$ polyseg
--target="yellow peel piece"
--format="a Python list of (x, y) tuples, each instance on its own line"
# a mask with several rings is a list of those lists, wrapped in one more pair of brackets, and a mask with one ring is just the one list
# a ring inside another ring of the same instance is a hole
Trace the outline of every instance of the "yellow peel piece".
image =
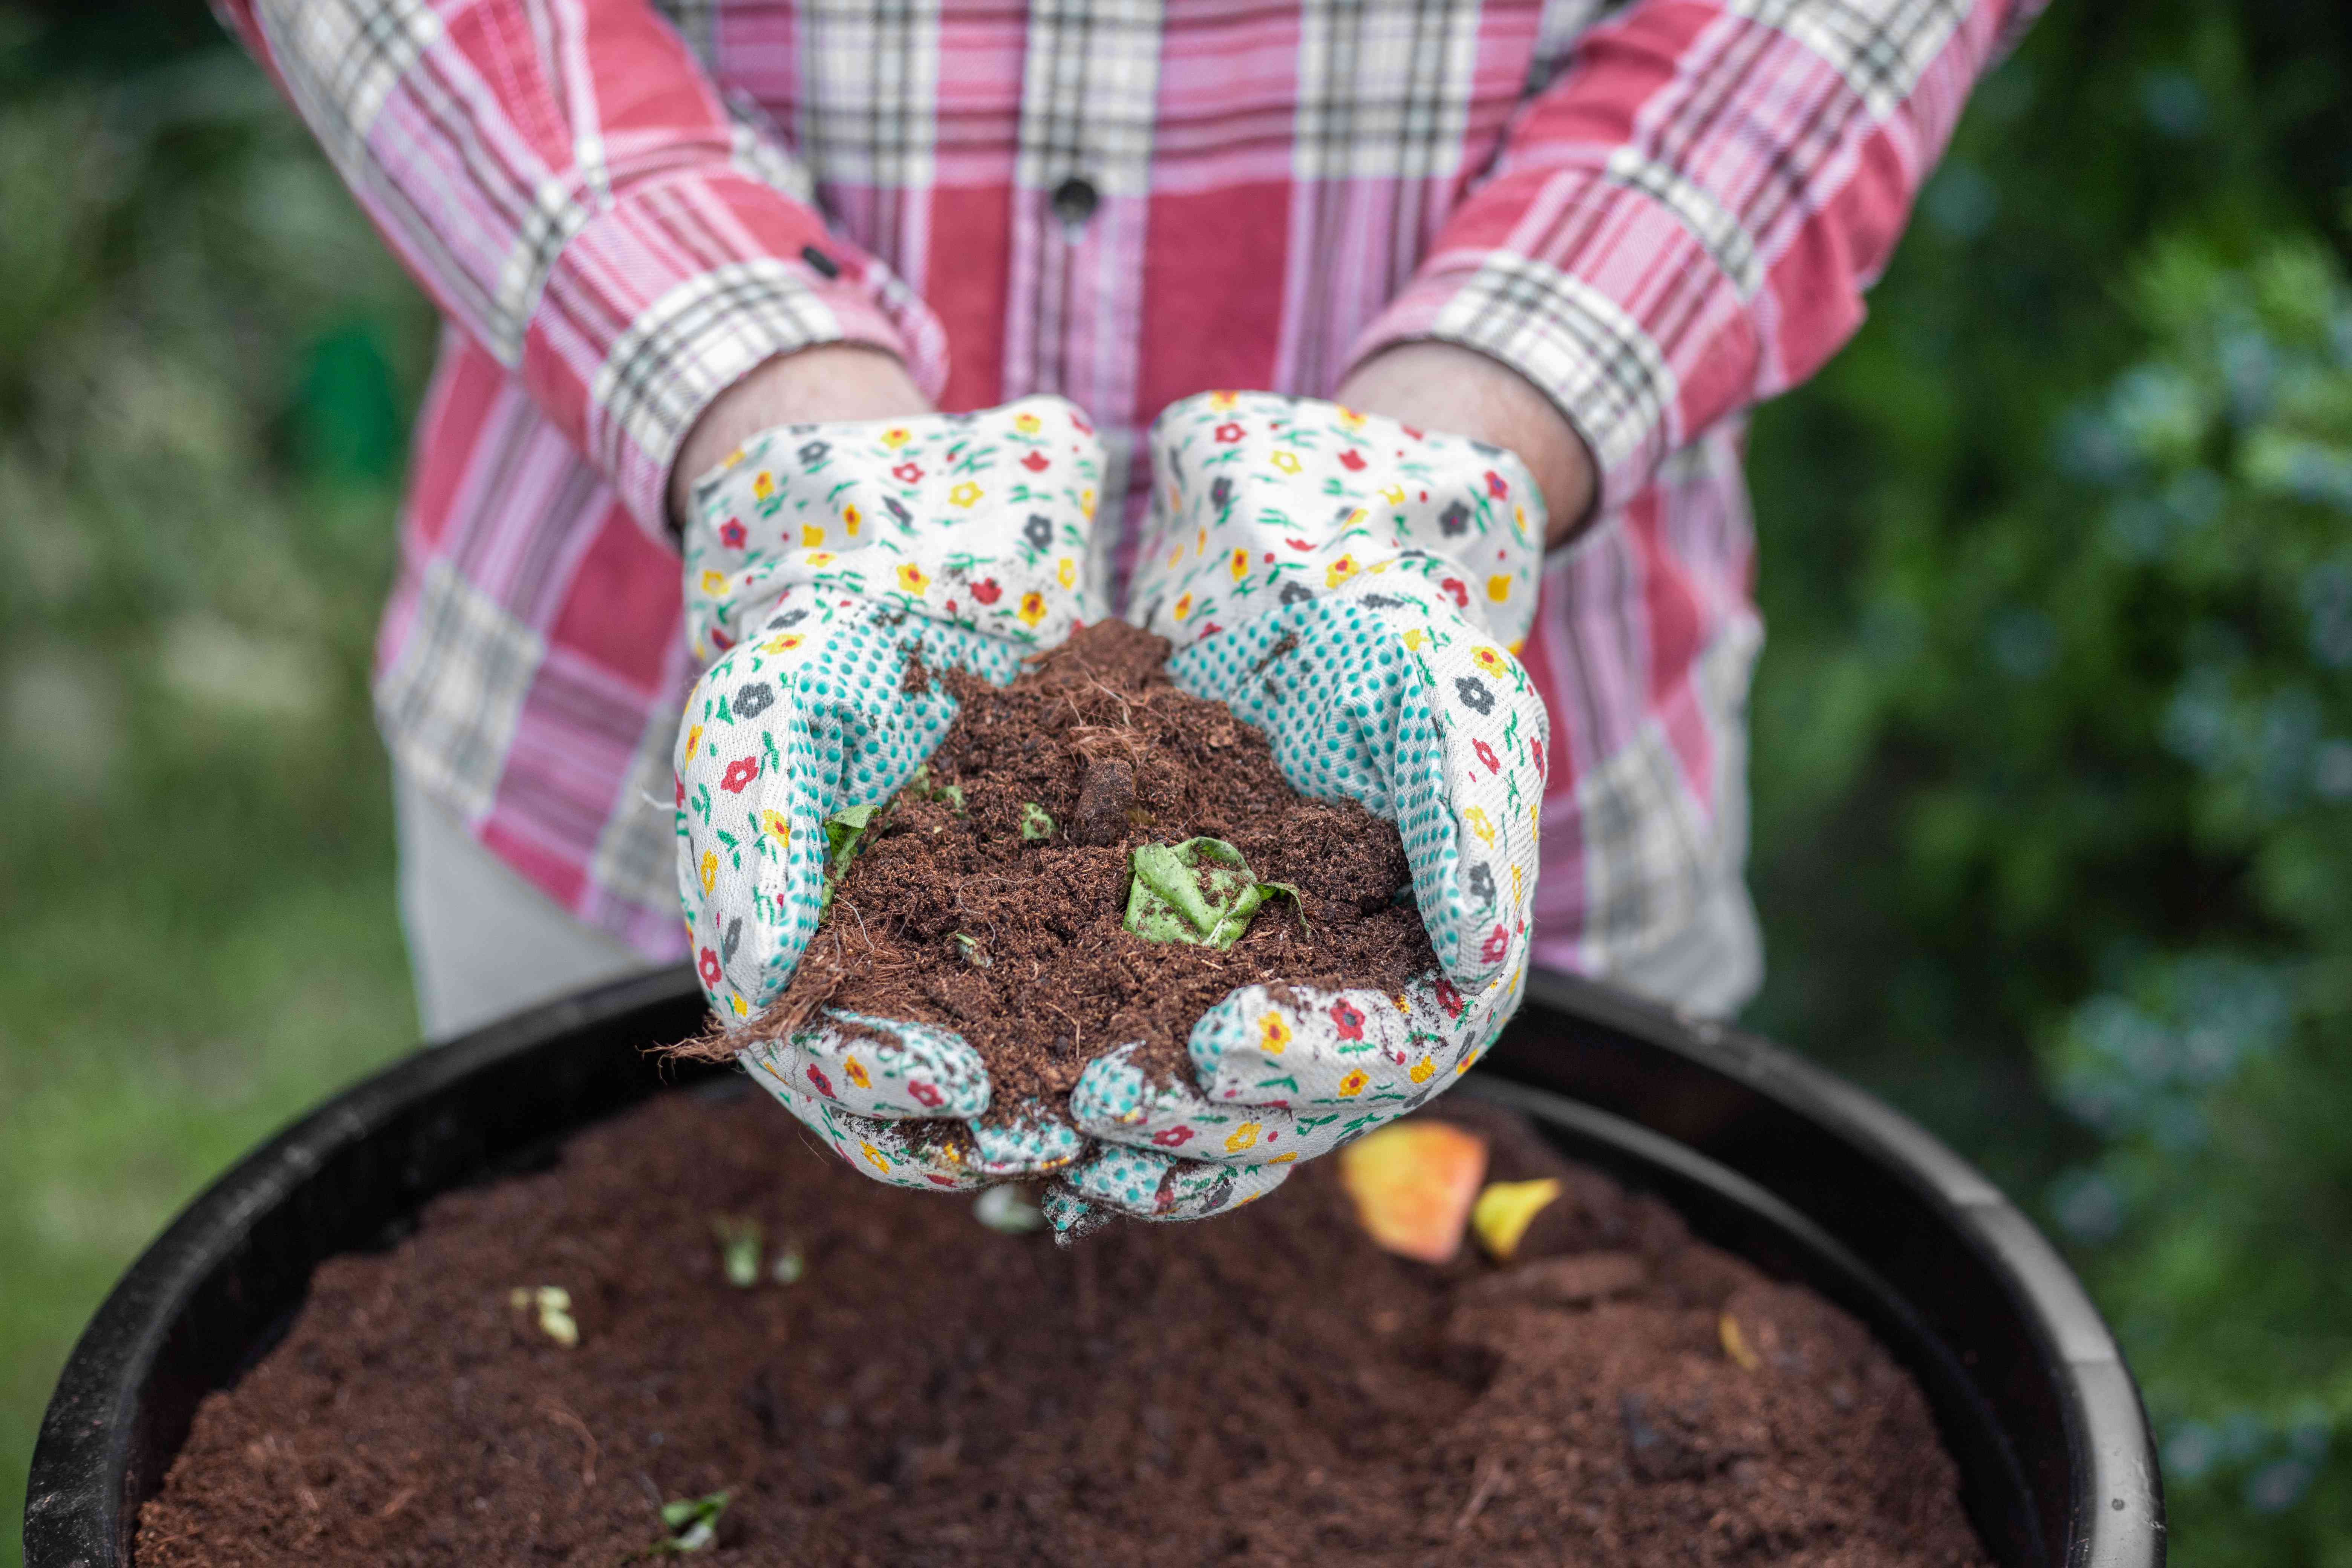
[(1736, 1319), (1727, 1312), (1720, 1316), (1718, 1326), (1719, 1340), (1727, 1357), (1744, 1370), (1751, 1373), (1761, 1369), (1762, 1360), (1748, 1343)]
[(1442, 1265), (1456, 1254), (1486, 1169), (1486, 1142), (1458, 1126), (1436, 1121), (1415, 1121), (1387, 1126), (1343, 1148), (1339, 1152), (1340, 1174), (1367, 1234), (1383, 1250), (1422, 1261)]
[(1476, 1197), (1470, 1224), (1483, 1248), (1497, 1262), (1509, 1263), (1535, 1216), (1561, 1195), (1561, 1184), (1557, 1178), (1489, 1184)]

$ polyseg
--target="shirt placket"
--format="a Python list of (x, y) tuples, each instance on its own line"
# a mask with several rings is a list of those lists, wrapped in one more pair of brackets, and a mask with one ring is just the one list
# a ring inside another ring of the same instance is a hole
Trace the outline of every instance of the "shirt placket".
[[(1097, 526), (1115, 547), (1124, 542), (1127, 493), (1137, 441), (1138, 348), (1162, 20), (1161, 0), (1033, 0), (1029, 13), (1013, 205), (1013, 254), (1006, 316), (1003, 396), (1008, 400), (1036, 392), (1056, 393), (1079, 405), (1097, 422), (1107, 457)], [(1111, 561), (1124, 550), (1097, 548), (1090, 559), (1090, 589), (1108, 605)]]

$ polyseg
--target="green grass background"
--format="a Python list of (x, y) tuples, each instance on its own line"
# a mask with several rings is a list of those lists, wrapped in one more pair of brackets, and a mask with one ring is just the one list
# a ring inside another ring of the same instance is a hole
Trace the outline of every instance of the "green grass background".
[[(1984, 88), (1853, 344), (1815, 383), (1760, 415), (1752, 442), (1769, 635), (1755, 705), (1756, 867), (1773, 974), (1748, 1021), (1887, 1094), (1986, 1167), (2066, 1246), (2133, 1356), (2164, 1444), (2178, 1563), (2352, 1563), (2352, 297), (2343, 282), (2352, 162), (2352, 25), (2333, 3), (2061, 3)], [(367, 652), (386, 582), (404, 437), (433, 322), (259, 75), (192, 5), (113, 1), (0, 10), (0, 1565), (15, 1561), (22, 1480), (46, 1393), (79, 1326), (127, 1260), (211, 1174), (306, 1105), (406, 1049), (415, 1031), (394, 912), (386, 776), (366, 710)]]

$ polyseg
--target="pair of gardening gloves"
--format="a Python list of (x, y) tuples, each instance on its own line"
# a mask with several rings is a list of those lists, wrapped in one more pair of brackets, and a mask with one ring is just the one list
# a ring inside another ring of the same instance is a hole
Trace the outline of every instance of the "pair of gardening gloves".
[[(1066, 1237), (1116, 1210), (1152, 1219), (1195, 1218), (1265, 1194), (1295, 1166), (1418, 1106), (1478, 1059), (1517, 1005), (1524, 987), (1547, 728), (1541, 703), (1511, 652), (1531, 624), (1544, 521), (1538, 491), (1521, 462), (1504, 451), (1310, 399), (1215, 392), (1172, 405), (1151, 432), (1152, 505), (1130, 585), (1131, 619), (1172, 640), (1172, 679), (1265, 732), (1283, 774), (1307, 796), (1352, 799), (1399, 826), (1438, 967), (1391, 995), (1370, 987), (1241, 986), (1200, 1016), (1188, 1037), (1192, 1081), (1154, 1081), (1126, 1047), (1089, 1064), (1063, 1114), (996, 1097), (980, 1054), (950, 1028), (827, 1009), (741, 1058), (763, 1086), (852, 1164), (892, 1184), (950, 1189), (1049, 1178), (1045, 1213)], [(778, 428), (753, 439), (698, 484), (685, 533), (688, 631), (707, 669), (691, 693), (675, 751), (680, 889), (701, 982), (721, 1021), (757, 1019), (791, 980), (857, 824), (923, 766), (959, 708), (930, 673), (958, 666), (998, 685), (1102, 614), (1087, 570), (1103, 468), (1099, 444), (1074, 405), (1041, 395), (983, 413)], [(942, 1138), (919, 1122), (960, 1120), (970, 1137)]]

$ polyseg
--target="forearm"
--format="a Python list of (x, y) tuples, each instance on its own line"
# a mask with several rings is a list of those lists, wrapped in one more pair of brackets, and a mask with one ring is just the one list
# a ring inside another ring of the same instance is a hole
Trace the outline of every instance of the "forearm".
[(1335, 401), (1361, 412), (1383, 415), (1408, 426), (1467, 437), (1510, 451), (1526, 464), (1546, 502), (1546, 545), (1556, 546), (1570, 539), (1590, 522), (1596, 493), (1591, 458), (1583, 441), (1548, 396), (1517, 372), (1484, 355), (1443, 342), (1402, 343), (1367, 361), (1351, 373), (1335, 394)]
[(672, 525), (681, 527), (690, 515), (692, 486), (751, 437), (780, 426), (804, 423), (911, 417), (933, 412), (932, 406), (897, 357), (869, 346), (835, 344), (814, 347), (769, 360), (713, 399), (680, 444), (668, 490)]

